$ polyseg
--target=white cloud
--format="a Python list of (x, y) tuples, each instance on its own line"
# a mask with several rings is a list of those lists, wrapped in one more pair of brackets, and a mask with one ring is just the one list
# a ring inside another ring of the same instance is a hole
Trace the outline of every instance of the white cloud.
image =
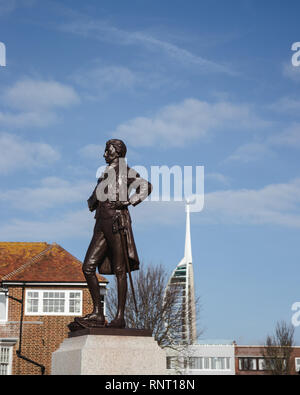
[(209, 180), (221, 184), (228, 186), (230, 183), (230, 177), (226, 176), (221, 173), (215, 172), (211, 172), (213, 173), (206, 173), (205, 176), (205, 180)]
[(102, 62), (97, 61), (95, 65), (79, 69), (70, 76), (71, 80), (81, 88), (81, 95), (86, 98), (92, 100), (105, 99), (109, 95), (118, 92), (126, 91), (126, 94), (132, 93), (139, 95), (146, 90), (150, 90), (161, 89), (165, 86), (177, 86), (181, 82), (172, 80), (169, 75), (165, 75), (150, 68), (146, 69), (143, 64), (143, 69), (131, 68), (118, 65), (103, 65)]
[(263, 225), (267, 224), (283, 226), (300, 227), (300, 177), (288, 183), (268, 185), (258, 190), (248, 189), (220, 191), (210, 193), (205, 195), (205, 206), (203, 212), (203, 220), (216, 223), (247, 224), (258, 224)]
[(5, 174), (17, 170), (21, 171), (44, 166), (51, 164), (59, 159), (60, 155), (53, 147), (48, 144), (44, 143), (27, 141), (15, 135), (6, 133), (0, 133), (0, 173)]
[(45, 127), (50, 125), (57, 121), (59, 117), (55, 113), (51, 112), (36, 112), (32, 111), (30, 112), (21, 112), (17, 113), (7, 112), (0, 112), (0, 124), (4, 127), (10, 128), (14, 128), (19, 129), (17, 128), (32, 127)]
[(9, 13), (13, 11), (16, 7), (16, 0), (0, 0), (0, 15), (4, 15)]
[[(288, 122), (289, 126), (285, 126), (287, 122), (286, 121), (283, 128), (281, 120), (281, 124), (277, 123), (273, 123), (277, 129), (259, 142), (249, 142), (238, 147), (225, 161), (238, 161), (246, 163), (263, 159), (267, 157), (271, 157), (276, 154), (276, 150), (282, 146), (287, 146), (293, 148), (300, 148), (300, 122)], [(277, 113), (283, 113), (287, 115), (293, 115), (298, 116), (300, 112), (300, 100), (295, 99), (288, 97), (283, 97), (267, 107)], [(282, 131), (279, 131), (281, 127)]]
[(28, 79), (24, 79), (17, 82), (12, 86), (5, 90), (3, 94), (3, 98), (8, 105), (19, 110), (31, 111), (35, 111), (39, 110), (42, 111), (56, 109), (54, 108), (67, 107), (79, 103), (79, 97), (72, 86), (65, 85), (55, 81), (48, 81)]
[(41, 182), (39, 186), (35, 188), (21, 188), (4, 191), (0, 191), (0, 201), (5, 203), (7, 206), (11, 206), (20, 210), (33, 211), (63, 206), (65, 204), (70, 204), (80, 202), (85, 202), (90, 195), (94, 186), (89, 182), (84, 181), (70, 182), (57, 177), (49, 177), (41, 180)]
[(294, 122), (289, 126), (282, 131), (269, 136), (264, 141), (257, 143), (258, 142), (244, 144), (237, 148), (229, 157), (225, 159), (225, 162), (230, 161), (237, 161), (247, 163), (273, 157), (276, 155), (276, 149), (284, 146), (298, 149), (300, 146), (300, 122)]
[(288, 146), (296, 148), (300, 148), (300, 123), (294, 123), (285, 129), (282, 133), (278, 133), (277, 135), (272, 136), (268, 139), (268, 143), (271, 144), (275, 145)]
[(148, 33), (137, 31), (132, 32), (122, 29), (116, 27), (103, 20), (94, 20), (85, 18), (81, 17), (68, 23), (61, 24), (60, 29), (74, 34), (96, 39), (102, 41), (125, 46), (136, 45), (140, 46), (144, 49), (154, 51), (159, 51), (162, 55), (166, 55), (169, 59), (173, 59), (177, 62), (189, 66), (193, 65), (199, 68), (199, 70), (211, 73), (223, 73), (231, 75), (236, 75), (236, 73), (228, 67), (219, 63), (204, 58), (174, 44), (160, 38), (159, 39)]
[(283, 64), (283, 75), (287, 78), (295, 82), (300, 82), (300, 67), (297, 67), (293, 66), (291, 62), (289, 63), (287, 63)]
[(101, 159), (104, 153), (104, 146), (102, 145), (93, 144), (90, 144), (86, 145), (79, 150), (80, 155), (85, 158), (93, 160), (96, 159)]
[(111, 91), (116, 91), (124, 89), (129, 90), (138, 83), (139, 79), (136, 73), (126, 67), (113, 65), (109, 66), (98, 65), (87, 70), (85, 69), (77, 72), (73, 74), (71, 78), (80, 86), (88, 91), (92, 91), (94, 95), (101, 96)]
[[(253, 225), (263, 226), (267, 225), (300, 228), (300, 177), (287, 183), (268, 185), (260, 189), (225, 190), (208, 193), (205, 196), (204, 210), (199, 213), (192, 213), (191, 218), (192, 227), (198, 223), (202, 224)], [(47, 240), (55, 241), (68, 238), (86, 237), (91, 236), (94, 223), (93, 215), (86, 209), (65, 212), (58, 216), (49, 215), (45, 220), (33, 220), (13, 219), (0, 227), (0, 239), (5, 240)], [(174, 226), (179, 223), (184, 225), (185, 217), (184, 202), (154, 202), (148, 201), (130, 210), (135, 226), (141, 228), (152, 225)], [(54, 185), (63, 187), (68, 185), (63, 180), (53, 179)]]
[[(282, 127), (279, 123), (275, 124), (277, 129), (274, 133), (267, 136), (259, 142), (252, 142), (241, 145), (225, 160), (227, 161), (237, 161), (246, 163), (263, 159), (267, 157), (271, 157), (275, 155), (275, 149), (281, 146), (287, 146), (295, 148), (300, 148), (300, 122), (290, 122), (289, 126), (283, 128), (281, 132), (277, 130)], [(289, 97), (283, 97), (275, 102), (267, 106), (267, 108), (278, 113), (282, 113), (290, 116), (291, 115), (298, 117), (300, 110), (300, 100)]]
[(252, 109), (246, 105), (240, 105), (224, 102), (211, 103), (194, 99), (186, 99), (182, 103), (171, 105), (165, 107), (152, 117), (138, 117), (119, 125), (112, 134), (126, 140), (133, 146), (148, 146), (168, 144), (174, 146), (180, 146), (187, 142), (205, 138), (215, 131), (242, 130), (244, 129), (249, 130), (266, 127), (270, 124), (256, 116)]
[(226, 160), (227, 161), (237, 161), (246, 163), (255, 161), (263, 159), (265, 159), (274, 155), (274, 154), (270, 148), (264, 143), (249, 143), (241, 146), (236, 149), (235, 152), (230, 155)]
[(269, 158), (277, 154), (275, 149), (285, 146), (298, 149), (300, 146), (300, 123), (293, 123), (282, 131), (269, 136), (263, 141), (259, 143), (255, 142), (242, 145), (235, 150), (225, 161), (237, 161), (247, 163), (264, 159)]
[(59, 242), (59, 240), (70, 238), (79, 238), (86, 237), (92, 234), (93, 224), (94, 222), (93, 215), (89, 215), (86, 209), (64, 213), (58, 217), (56, 216), (48, 218), (44, 221), (38, 220), (31, 220), (29, 221), (15, 218), (8, 223), (3, 224), (0, 228), (0, 240), (12, 240), (29, 241), (44, 240), (50, 242)]
[(161, 40), (147, 34), (140, 32), (136, 32), (130, 35), (133, 42), (140, 43), (148, 47), (158, 49), (162, 51), (170, 57), (182, 63), (187, 64), (193, 64), (197, 66), (206, 72), (224, 73), (232, 75), (236, 75), (236, 73), (224, 65), (211, 61), (200, 56), (194, 54), (189, 51), (171, 43), (166, 41)]
[[(228, 190), (217, 191), (205, 194), (203, 211), (193, 213), (191, 217), (192, 224), (199, 223), (237, 225), (267, 225), (300, 228), (300, 177), (287, 183), (277, 184), (271, 184), (259, 189), (250, 189)], [(184, 223), (185, 215), (183, 202), (152, 202), (150, 201), (143, 204), (140, 210), (138, 205), (132, 212), (132, 217), (140, 227), (144, 224), (154, 224), (173, 225), (178, 222)]]
[(269, 108), (277, 112), (281, 112), (288, 113), (295, 115), (295, 116), (299, 115), (300, 107), (300, 100), (294, 99), (290, 97), (284, 97), (269, 106)]
[(15, 84), (7, 88), (1, 95), (2, 102), (14, 111), (0, 112), (0, 124), (6, 127), (13, 127), (18, 128), (31, 126), (34, 127), (45, 127), (57, 121), (59, 118), (55, 110), (72, 106), (78, 104), (80, 100), (75, 90), (71, 86), (65, 85), (55, 81), (49, 81), (35, 80), (27, 78), (16, 82)]
[(25, 7), (32, 6), (35, 2), (35, 0), (0, 0), (0, 16), (2, 15), (6, 15), (12, 12), (18, 7)]

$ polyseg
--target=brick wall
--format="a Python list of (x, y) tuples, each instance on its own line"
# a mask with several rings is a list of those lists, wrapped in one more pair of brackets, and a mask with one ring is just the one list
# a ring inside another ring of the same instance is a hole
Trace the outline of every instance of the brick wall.
[(252, 358), (258, 357), (262, 357), (261, 347), (257, 347), (241, 346), (236, 346), (235, 349), (235, 364), (236, 374), (239, 375), (264, 375), (269, 374), (265, 371), (258, 371), (260, 370), (255, 371), (251, 371), (239, 370), (239, 358), (242, 357), (254, 357)]
[[(237, 375), (268, 375), (271, 373), (267, 371), (261, 371), (257, 370), (253, 371), (249, 370), (248, 371), (244, 370), (239, 370), (239, 358), (243, 357), (248, 358), (259, 358), (259, 357), (263, 358), (262, 346), (235, 346), (235, 366)], [(290, 369), (290, 374), (296, 374), (295, 367), (295, 359), (296, 357), (300, 358), (300, 347), (294, 347), (291, 354), (290, 365), (291, 371)]]
[(298, 374), (300, 373), (296, 372), (295, 365), (295, 358), (300, 358), (300, 347), (294, 347), (291, 356), (291, 374)]
[[(22, 355), (31, 359), (46, 367), (45, 374), (51, 374), (51, 362), (52, 354), (59, 346), (63, 340), (67, 337), (68, 331), (67, 325), (74, 320), (74, 316), (49, 316), (45, 315), (35, 316), (25, 316), (25, 305), (24, 303), (23, 328), (21, 350)], [(9, 298), (8, 323), (0, 325), (0, 338), (19, 338), (20, 319), (21, 309), (21, 304)], [(41, 374), (41, 369), (34, 365), (17, 357), (16, 352), (20, 345), (18, 341), (13, 350), (13, 357), (12, 374), (17, 375), (37, 375)], [(76, 290), (81, 289), (83, 292), (83, 298), (82, 311), (83, 315), (91, 312), (93, 307), (91, 298), (88, 289), (83, 287), (66, 287), (60, 286), (59, 289)], [(9, 287), (9, 295), (22, 299), (22, 287)], [(43, 287), (39, 286), (38, 289), (49, 289), (53, 290), (56, 287)]]

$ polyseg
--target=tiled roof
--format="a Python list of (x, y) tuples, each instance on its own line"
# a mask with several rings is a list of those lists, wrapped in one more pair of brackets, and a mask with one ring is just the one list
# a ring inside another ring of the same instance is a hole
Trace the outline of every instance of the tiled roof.
[[(84, 282), (86, 281), (82, 272), (82, 263), (76, 258), (56, 243), (50, 244), (43, 242), (0, 242), (0, 280), (6, 282), (10, 281), (17, 282), (21, 281), (28, 282)], [(99, 281), (104, 282), (108, 281), (102, 276), (98, 275)]]

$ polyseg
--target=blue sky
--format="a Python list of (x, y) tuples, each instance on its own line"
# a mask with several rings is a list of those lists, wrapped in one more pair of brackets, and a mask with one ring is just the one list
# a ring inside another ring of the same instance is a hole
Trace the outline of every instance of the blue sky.
[[(106, 140), (113, 136), (121, 137), (128, 144), (128, 161), (130, 165), (159, 166), (205, 166), (205, 204), (203, 212), (191, 214), (192, 249), (197, 293), (202, 299), (201, 323), (205, 330), (203, 337), (233, 339), (242, 344), (261, 344), (279, 320), (291, 321), (291, 305), (300, 300), (299, 282), (300, 180), (299, 168), (300, 134), (300, 69), (291, 65), (292, 44), (300, 40), (299, 20), (300, 2), (240, 0), (162, 1), (155, 0), (101, 1), (0, 0), (0, 41), (6, 44), (7, 66), (0, 68), (0, 196), (1, 216), (0, 239), (4, 241), (55, 241), (82, 260), (92, 235), (93, 217), (87, 209), (86, 201), (96, 181), (96, 169), (103, 164), (102, 153)], [(131, 210), (137, 247), (141, 260), (149, 264), (162, 263), (170, 273), (184, 253), (185, 213), (182, 203), (146, 202)], [(295, 340), (300, 344), (300, 326), (295, 329)]]

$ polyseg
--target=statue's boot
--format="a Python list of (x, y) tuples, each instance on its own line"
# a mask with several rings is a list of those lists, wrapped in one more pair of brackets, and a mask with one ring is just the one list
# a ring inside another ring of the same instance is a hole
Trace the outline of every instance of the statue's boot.
[(115, 318), (115, 319), (111, 321), (108, 325), (109, 328), (121, 328), (119, 329), (125, 328), (126, 324), (124, 318)]
[(103, 314), (99, 314), (92, 312), (94, 313), (87, 314), (86, 316), (82, 317), (80, 317), (80, 319), (86, 322), (93, 320), (94, 321), (98, 322), (100, 324), (104, 324), (105, 322), (105, 318)]
[(83, 317), (80, 317), (80, 321), (84, 323), (88, 323), (88, 321), (94, 321), (97, 325), (102, 326), (100, 325), (104, 326), (105, 322), (105, 317), (104, 317), (102, 304), (98, 280), (95, 274), (93, 275), (89, 274), (85, 274), (85, 276), (87, 283), (92, 298), (94, 309), (93, 307), (93, 312)]
[(101, 317), (96, 316), (92, 318), (85, 316), (87, 317), (76, 317), (74, 321), (81, 326), (85, 328), (104, 328), (105, 326), (105, 320), (100, 316)]

